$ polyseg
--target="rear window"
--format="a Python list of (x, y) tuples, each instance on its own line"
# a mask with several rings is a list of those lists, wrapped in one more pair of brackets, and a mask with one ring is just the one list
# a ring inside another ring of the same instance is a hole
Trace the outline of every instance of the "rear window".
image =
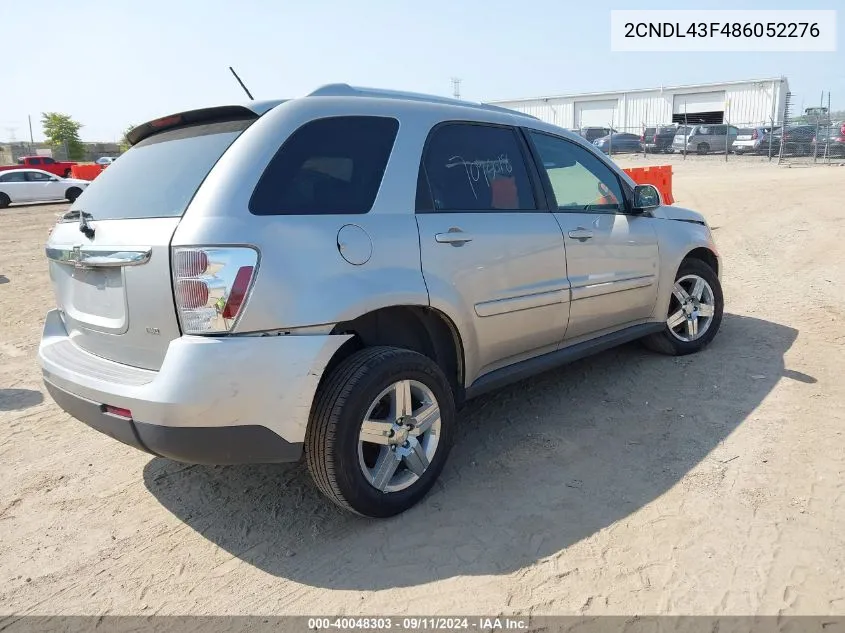
[(181, 217), (201, 184), (212, 168), (232, 143), (255, 119), (193, 125), (159, 133), (145, 139), (123, 154), (120, 162), (116, 162), (98, 176), (70, 209), (81, 209), (97, 220), (163, 217)]
[(399, 127), (399, 122), (395, 118), (364, 116), (347, 116), (317, 119), (302, 126), (287, 139), (266, 168), (250, 200), (249, 209), (254, 215), (291, 215), (364, 214), (370, 211), (375, 201)]
[(26, 173), (22, 170), (13, 170), (15, 171), (10, 171), (4, 174), (0, 174), (0, 182), (26, 182)]

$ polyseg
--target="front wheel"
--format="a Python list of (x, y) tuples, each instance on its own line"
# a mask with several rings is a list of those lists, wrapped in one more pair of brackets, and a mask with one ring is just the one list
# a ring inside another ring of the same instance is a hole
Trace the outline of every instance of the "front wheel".
[(367, 517), (389, 517), (405, 511), (420, 501), (433, 485), (443, 468), (453, 440), (455, 409), (453, 394), (447, 378), (436, 364), (427, 357), (412, 351), (390, 347), (375, 347), (358, 351), (337, 366), (318, 389), (305, 441), (306, 463), (319, 489), (337, 505)]
[(672, 355), (684, 355), (698, 352), (709, 344), (717, 333), (723, 317), (724, 301), (721, 285), (715, 272), (703, 260), (689, 259), (683, 262), (679, 268), (672, 291), (668, 312), (663, 331), (647, 337), (644, 342), (650, 348), (661, 353)]
[(710, 151), (710, 147), (708, 143), (699, 143), (697, 146), (697, 153), (701, 155), (705, 155), (706, 154)]

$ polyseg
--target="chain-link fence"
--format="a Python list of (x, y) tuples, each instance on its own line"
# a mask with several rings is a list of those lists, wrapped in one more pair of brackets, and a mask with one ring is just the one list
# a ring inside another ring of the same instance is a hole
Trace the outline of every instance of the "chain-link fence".
[(604, 126), (586, 126), (573, 130), (605, 153), (614, 156), (638, 154), (647, 159), (660, 155), (673, 154), (684, 160), (692, 156), (717, 160), (765, 160), (782, 164), (838, 164), (845, 161), (845, 113), (831, 113), (829, 93), (822, 96), (828, 102), (818, 107), (804, 108), (800, 116), (794, 115), (790, 95), (788, 95), (784, 115), (778, 120), (771, 118), (767, 121), (732, 121), (728, 113), (720, 114), (720, 120), (700, 121), (691, 116), (680, 121), (644, 121), (635, 126), (621, 126), (610, 121)]

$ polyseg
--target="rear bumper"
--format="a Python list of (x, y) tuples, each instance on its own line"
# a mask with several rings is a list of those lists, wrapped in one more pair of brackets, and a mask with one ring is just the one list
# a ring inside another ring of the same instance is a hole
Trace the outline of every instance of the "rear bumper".
[(94, 429), (130, 446), (154, 455), (192, 464), (213, 464), (272, 463), (296, 461), (301, 457), (303, 444), (288, 442), (264, 426), (180, 427), (155, 425), (122, 418), (104, 412), (101, 404), (70, 393), (45, 380), (45, 386), (56, 403), (71, 415)]
[[(87, 425), (136, 448), (185, 462), (218, 464), (295, 461), (300, 456), (315, 391), (328, 361), (349, 336), (315, 335), (206, 337), (183, 336), (171, 342), (162, 366), (158, 372), (137, 369), (90, 354), (76, 346), (69, 337), (57, 310), (47, 315), (38, 355), (47, 388), (60, 407)], [(103, 404), (130, 410), (132, 420), (105, 413)]]

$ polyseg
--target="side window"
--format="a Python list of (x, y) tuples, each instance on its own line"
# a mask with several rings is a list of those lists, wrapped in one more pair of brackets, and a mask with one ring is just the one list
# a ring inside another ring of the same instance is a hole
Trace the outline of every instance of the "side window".
[(711, 131), (710, 133), (714, 135), (723, 136), (727, 134), (727, 126), (723, 125), (716, 125), (711, 127)]
[(369, 212), (375, 201), (399, 127), (398, 121), (390, 117), (349, 116), (318, 119), (305, 124), (294, 132), (283, 144), (263, 173), (249, 203), (249, 210), (256, 215), (276, 215), (363, 214)]
[(28, 161), (28, 164), (33, 165), (38, 165), (42, 164), (42, 159), (40, 158), (33, 158)]
[(558, 207), (560, 211), (615, 213), (625, 211), (624, 198), (619, 180), (612, 170), (588, 150), (566, 140), (538, 132), (531, 132), (530, 134), (549, 179)]
[(21, 170), (14, 170), (6, 173), (0, 176), (0, 182), (26, 182), (26, 173)]
[(537, 208), (530, 179), (516, 131), (511, 128), (479, 124), (449, 123), (435, 128), (428, 139), (423, 162), (435, 211), (476, 211), (533, 210)]
[(57, 162), (53, 159), (48, 157), (44, 158), (43, 159), (43, 164), (47, 165), (51, 164), (55, 164)]
[(49, 174), (35, 171), (27, 172), (27, 177), (29, 181), (38, 182), (48, 181), (53, 177)]
[(712, 126), (699, 126), (696, 130), (695, 134), (698, 135), (709, 135), (714, 133), (713, 130)]

